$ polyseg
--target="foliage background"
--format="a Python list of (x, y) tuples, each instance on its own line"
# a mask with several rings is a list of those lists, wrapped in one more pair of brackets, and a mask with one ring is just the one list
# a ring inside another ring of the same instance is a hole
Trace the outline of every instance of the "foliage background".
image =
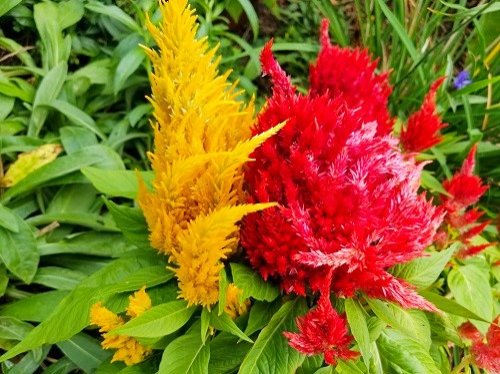
[[(159, 18), (156, 2), (151, 0), (94, 1), (90, 0), (47, 1), (5, 0), (0, 3), (0, 178), (21, 153), (30, 151), (44, 144), (60, 143), (65, 151), (54, 162), (30, 174), (12, 188), (0, 188), (0, 293), (0, 347), (5, 350), (12, 347), (32, 330), (34, 325), (46, 319), (64, 297), (76, 289), (82, 297), (95, 297), (96, 286), (108, 285), (106, 296), (119, 310), (129, 292), (144, 285), (164, 284), (151, 290), (155, 304), (175, 298), (175, 285), (167, 279), (153, 254), (148, 258), (136, 251), (148, 245), (143, 219), (132, 200), (135, 188), (133, 173), (103, 173), (98, 170), (149, 170), (146, 153), (152, 143), (148, 119), (152, 109), (145, 97), (149, 94), (148, 73), (151, 68), (139, 44), (151, 45), (152, 41), (144, 26), (147, 13), (154, 20)], [(223, 68), (233, 68), (232, 78), (239, 80), (243, 96), (256, 95), (261, 106), (269, 88), (267, 81), (261, 78), (258, 58), (261, 47), (270, 37), (274, 37), (277, 57), (302, 90), (307, 90), (307, 67), (318, 51), (317, 33), (322, 16), (330, 19), (332, 40), (341, 45), (363, 45), (379, 58), (381, 70), (392, 70), (390, 78), (395, 88), (391, 100), (391, 110), (403, 120), (418, 107), (431, 82), (444, 74), (448, 78), (439, 93), (439, 107), (447, 126), (445, 141), (421, 157), (436, 161), (426, 167), (422, 185), (432, 193), (442, 190), (440, 183), (457, 169), (472, 145), (479, 142), (477, 171), (490, 186), (480, 205), (494, 222), (486, 230), (485, 237), (493, 241), (498, 234), (498, 209), (500, 205), (500, 145), (499, 65), (500, 3), (487, 1), (375, 0), (366, 1), (294, 0), (192, 0), (201, 18), (200, 36), (206, 35), (212, 44), (220, 44)], [(42, 368), (48, 373), (64, 373), (74, 370), (109, 372), (105, 363), (110, 353), (101, 350), (92, 330), (73, 336), (76, 326), (84, 327), (89, 319), (68, 311), (58, 334), (66, 340), (35, 349), (28, 354), (2, 363), (5, 372), (30, 373)], [(499, 269), (481, 265), (493, 295), (498, 296)], [(453, 77), (464, 68), (471, 72), (473, 83), (458, 91), (453, 86)], [(140, 271), (120, 287), (113, 289), (113, 284), (129, 277), (134, 268), (148, 266), (148, 275)], [(102, 271), (115, 258), (123, 258), (112, 271)], [(488, 255), (498, 259), (497, 248), (490, 247)], [(485, 302), (478, 293), (477, 306)], [(271, 309), (261, 312), (270, 319)], [(217, 357), (216, 345), (212, 349), (212, 357)], [(483, 285), (471, 284), (476, 289), (484, 289)], [(458, 360), (458, 351), (451, 354)]]

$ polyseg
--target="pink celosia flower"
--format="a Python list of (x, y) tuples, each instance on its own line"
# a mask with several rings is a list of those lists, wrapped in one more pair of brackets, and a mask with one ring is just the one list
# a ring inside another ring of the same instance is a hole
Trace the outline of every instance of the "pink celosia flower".
[(421, 152), (430, 148), (442, 141), (442, 137), (439, 132), (443, 128), (448, 124), (442, 122), (436, 110), (436, 92), (443, 82), (445, 78), (443, 77), (434, 82), (431, 86), (429, 91), (424, 99), (421, 108), (410, 116), (406, 128), (402, 129), (400, 138), (402, 146), (406, 152)]
[(322, 297), (318, 303), (317, 307), (304, 316), (297, 318), (298, 333), (285, 332), (284, 334), (289, 340), (290, 345), (302, 353), (309, 356), (317, 354), (324, 354), (325, 363), (332, 365), (336, 363), (337, 358), (348, 360), (358, 357), (359, 353), (348, 348), (352, 342), (352, 338), (348, 333), (345, 318), (337, 313), (327, 297)]
[[(475, 245), (470, 244), (470, 239), (481, 233), (491, 221), (485, 221), (481, 223), (477, 223), (478, 219), (484, 214), (476, 208), (468, 208), (478, 202), (480, 198), (487, 190), (488, 186), (483, 185), (481, 180), (478, 176), (474, 175), (475, 157), (477, 147), (475, 144), (471, 149), (459, 172), (458, 172), (450, 179), (444, 182), (443, 186), (450, 196), (442, 195), (442, 204), (446, 212), (445, 221), (452, 230), (456, 230), (459, 233), (457, 239), (464, 244), (464, 248), (458, 253), (458, 257), (464, 258), (477, 254), (492, 244)], [(447, 237), (446, 233), (442, 231), (437, 235), (440, 237)]]
[(472, 344), (470, 350), (475, 363), (480, 367), (487, 370), (493, 374), (500, 374), (500, 316), (497, 317), (492, 324), (491, 324), (485, 337), (479, 332), (475, 326), (468, 322), (459, 327), (459, 334), (465, 339), (470, 340)]
[[(398, 140), (391, 136), (378, 134), (378, 121), (367, 121), (374, 113), (370, 110), (365, 114), (364, 105), (350, 106), (340, 89), (333, 99), (329, 93), (301, 95), (297, 94), (289, 79), (274, 58), (268, 43), (260, 56), (264, 72), (272, 76), (275, 91), (260, 116), (254, 132), (259, 133), (283, 121), (288, 122), (278, 135), (265, 143), (253, 155), (256, 161), (248, 168), (245, 175), (251, 202), (277, 201), (281, 206), (246, 217), (241, 234), (241, 241), (253, 266), (258, 269), (264, 278), (278, 277), (285, 291), (304, 295), (309, 288), (317, 292), (326, 282), (337, 294), (350, 297), (360, 290), (371, 296), (395, 301), (406, 307), (416, 307), (430, 310), (434, 308), (402, 281), (395, 278), (386, 271), (391, 266), (419, 257), (430, 243), (441, 220), (441, 214), (424, 196), (417, 193), (422, 165), (417, 165), (412, 157), (403, 156), (398, 149)], [(327, 76), (327, 72), (321, 71), (319, 62), (316, 66), (316, 74)], [(323, 48), (330, 48), (328, 43), (323, 42)], [(330, 280), (326, 275), (332, 269)]]

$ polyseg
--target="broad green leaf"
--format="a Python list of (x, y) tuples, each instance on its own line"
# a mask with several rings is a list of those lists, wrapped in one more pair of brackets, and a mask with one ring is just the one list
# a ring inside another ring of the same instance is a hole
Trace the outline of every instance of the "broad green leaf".
[(0, 297), (4, 296), (7, 289), (7, 287), (9, 283), (9, 277), (6, 270), (5, 266), (1, 265), (0, 266)]
[(124, 168), (123, 162), (118, 154), (110, 148), (100, 145), (95, 145), (76, 151), (72, 154), (60, 157), (48, 164), (34, 171), (14, 186), (9, 189), (3, 196), (2, 201), (7, 201), (18, 195), (22, 194), (49, 183), (58, 178), (80, 170), (85, 166), (98, 165), (102, 168), (116, 169), (117, 168)]
[(33, 328), (31, 324), (24, 322), (16, 318), (7, 316), (0, 316), (0, 339), (19, 341), (23, 339), (25, 335), (29, 333)]
[(110, 257), (119, 257), (136, 249), (136, 247), (126, 242), (122, 234), (114, 233), (90, 232), (85, 232), (55, 243), (40, 243), (38, 246), (39, 252), (41, 256), (60, 254), (80, 254)]
[(426, 288), (433, 284), (453, 255), (459, 244), (454, 244), (446, 250), (438, 252), (435, 252), (428, 256), (416, 259), (408, 263), (397, 265), (391, 269), (391, 273), (396, 277), (401, 278), (418, 287), (419, 288)]
[(224, 332), (217, 335), (210, 343), (210, 358), (208, 370), (208, 373), (213, 374), (224, 374), (234, 372), (240, 365), (244, 357), (250, 349), (252, 345), (246, 341), (242, 341), (236, 336)]
[(137, 47), (129, 51), (121, 58), (114, 75), (113, 86), (114, 93), (116, 96), (123, 87), (126, 81), (139, 67), (145, 58), (146, 57), (144, 51), (138, 45)]
[(268, 324), (272, 317), (278, 310), (280, 306), (279, 302), (276, 301), (271, 303), (266, 302), (256, 301), (252, 306), (250, 310), (247, 326), (245, 330), (245, 334), (250, 335), (257, 331), (261, 329)]
[(58, 100), (56, 99), (51, 102), (43, 103), (39, 104), (49, 108), (54, 109), (58, 111), (64, 115), (73, 123), (78, 126), (85, 128), (95, 134), (100, 138), (105, 139), (106, 137), (96, 124), (94, 120), (87, 114), (79, 108), (63, 100)]
[(218, 306), (212, 310), (210, 314), (210, 326), (212, 326), (216, 329), (220, 331), (224, 331), (236, 336), (243, 340), (253, 343), (253, 342), (247, 335), (243, 333), (233, 320), (225, 313), (219, 314), (219, 306)]
[(117, 226), (128, 240), (139, 248), (151, 248), (148, 233), (149, 231), (144, 217), (141, 211), (137, 208), (133, 208), (121, 205), (118, 205), (106, 199), (105, 203), (112, 215)]
[(114, 334), (118, 334), (142, 338), (151, 338), (162, 337), (178, 330), (188, 321), (196, 309), (195, 307), (188, 307), (186, 301), (180, 300), (154, 306), (139, 316), (129, 321), (111, 332)]
[[(335, 369), (340, 374), (365, 374), (358, 366), (355, 362), (351, 361), (347, 361), (339, 360), (339, 361)], [(325, 374), (329, 372), (328, 371), (324, 371)]]
[(438, 343), (442, 345), (447, 345), (450, 341), (460, 346), (461, 341), (456, 328), (454, 327), (449, 318), (447, 314), (441, 313), (426, 313), (430, 325), (431, 331), (431, 336), (433, 343)]
[(68, 295), (68, 291), (51, 291), (40, 293), (3, 305), (0, 309), (0, 316), (15, 317), (25, 321), (40, 322), (47, 319), (64, 297)]
[(429, 171), (425, 170), (423, 170), (421, 176), (421, 183), (422, 187), (431, 191), (432, 192), (436, 192), (445, 195), (449, 195), (437, 178), (434, 177)]
[(84, 10), (83, 3), (79, 0), (66, 0), (58, 3), (58, 23), (61, 30), (65, 29), (75, 24), (80, 21), (84, 14)]
[(44, 370), (43, 374), (68, 374), (73, 372), (77, 370), (78, 368), (73, 362), (66, 357), (63, 357), (59, 359), (54, 363), (49, 366)]
[(429, 291), (420, 291), (420, 294), (426, 299), (431, 302), (437, 307), (441, 310), (454, 315), (477, 320), (485, 322), (489, 322), (481, 317), (467, 308), (459, 304), (455, 301)]
[(51, 347), (47, 346), (38, 351), (32, 351), (22, 357), (22, 359), (18, 362), (7, 372), (10, 374), (28, 374), (35, 373), (45, 359)]
[(237, 0), (243, 9), (249, 21), (251, 28), (252, 28), (253, 38), (255, 40), (257, 39), (259, 32), (259, 20), (254, 8), (250, 0)]
[(294, 300), (286, 302), (273, 317), (267, 326), (262, 330), (253, 346), (244, 359), (239, 370), (239, 374), (257, 374), (261, 373), (286, 374), (293, 372), (301, 365), (305, 357), (288, 345), (287, 341), (283, 336), (283, 332), (294, 330), (296, 317), (302, 314), (306, 311), (306, 306), (303, 299), (298, 298)]
[(30, 226), (26, 223), (18, 216), (14, 214), (14, 218), (19, 231), (14, 232), (0, 226), (0, 259), (9, 271), (19, 278), (25, 283), (30, 284), (36, 273), (39, 261), (39, 255), (34, 234)]
[[(137, 172), (128, 170), (105, 170), (93, 167), (86, 167), (82, 169), (83, 174), (88, 178), (97, 190), (111, 197), (123, 197), (132, 199), (136, 199), (139, 185)], [(139, 172), (142, 179), (147, 185), (151, 184), (154, 177), (153, 172)]]
[(252, 297), (257, 300), (266, 301), (272, 301), (278, 297), (279, 293), (278, 288), (270, 283), (263, 280), (259, 274), (248, 267), (244, 265), (235, 263), (230, 264), (234, 284), (242, 291), (241, 299)]
[(424, 348), (420, 343), (413, 339), (394, 330), (386, 330), (380, 337), (377, 343), (382, 358), (385, 364), (387, 372), (407, 373), (416, 374), (441, 374), (429, 353), (429, 348)]
[(142, 31), (139, 25), (127, 14), (121, 9), (117, 6), (113, 5), (106, 5), (100, 2), (96, 1), (90, 1), (85, 7), (90, 10), (97, 13), (107, 16), (119, 22), (131, 30), (140, 33)]
[(16, 6), (21, 3), (22, 0), (3, 0), (0, 4), (0, 17), (7, 13)]
[(431, 343), (430, 328), (429, 323), (423, 311), (415, 310), (405, 310), (394, 304), (385, 302), (380, 300), (367, 298), (368, 303), (377, 317), (391, 326), (395, 329), (410, 337), (427, 349), (429, 349)]
[(6, 229), (15, 233), (19, 233), (19, 226), (17, 222), (16, 215), (6, 208), (1, 204), (0, 205), (0, 227), (2, 227)]
[(97, 138), (94, 133), (86, 129), (72, 126), (65, 126), (67, 127), (62, 127), (59, 131), (62, 144), (66, 153), (70, 154), (80, 149), (97, 144)]
[(80, 333), (67, 340), (59, 343), (57, 345), (62, 352), (75, 364), (86, 373), (92, 373), (103, 361), (108, 359), (113, 354), (109, 351), (104, 351), (100, 346), (98, 341), (83, 333)]
[(87, 277), (86, 275), (80, 272), (60, 267), (50, 266), (39, 268), (32, 282), (38, 284), (44, 285), (44, 286), (58, 290), (70, 290), (75, 288), (81, 281)]
[(210, 357), (210, 344), (203, 344), (198, 329), (193, 329), (191, 332), (176, 339), (168, 345), (163, 354), (159, 369), (157, 374), (208, 374), (208, 368)]
[(448, 275), (448, 285), (454, 297), (458, 303), (467, 308), (485, 320), (491, 322), (493, 311), (493, 306), (492, 291), (489, 283), (488, 276), (484, 271), (474, 265), (466, 265), (464, 266), (458, 266), (453, 268)]
[[(91, 305), (97, 302), (105, 302), (111, 296), (117, 293), (134, 291), (145, 285), (149, 287), (163, 283), (172, 278), (173, 274), (157, 265), (159, 258), (156, 254), (142, 251), (121, 259), (115, 260), (104, 268), (89, 277), (67, 295), (58, 305), (50, 316), (28, 334), (24, 340), (2, 356), (0, 361), (4, 361), (30, 349), (36, 348), (44, 344), (53, 344), (70, 338), (89, 324), (89, 312)], [(154, 266), (160, 269), (163, 273), (153, 271)]]
[[(44, 106), (45, 104), (50, 103), (57, 99), (62, 88), (67, 75), (67, 66), (66, 62), (61, 62), (56, 65), (45, 75), (37, 89), (33, 103), (33, 110), (29, 122), (27, 136), (37, 136), (39, 133), (45, 121), (49, 111)], [(35, 5), (35, 13), (37, 8), (38, 7), (48, 3), (40, 3)]]
[(366, 320), (366, 314), (364, 310), (357, 300), (351, 298), (345, 299), (345, 310), (350, 329), (358, 345), (359, 349), (361, 353), (366, 366), (369, 367), (370, 359), (370, 339), (369, 332)]

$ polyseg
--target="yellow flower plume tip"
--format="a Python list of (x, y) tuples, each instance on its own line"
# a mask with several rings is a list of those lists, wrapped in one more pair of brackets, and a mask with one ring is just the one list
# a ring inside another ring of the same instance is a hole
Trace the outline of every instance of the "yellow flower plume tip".
[(249, 299), (246, 299), (241, 302), (240, 301), (242, 290), (232, 283), (228, 285), (226, 293), (226, 304), (224, 310), (232, 319), (236, 319), (238, 317), (246, 314), (248, 310), (250, 303)]
[(122, 325), (124, 322), (122, 318), (116, 314), (112, 312), (105, 307), (103, 307), (101, 303), (97, 303), (92, 306), (90, 312), (90, 320), (91, 324), (97, 325), (101, 333), (107, 332)]
[(251, 129), (254, 119), (253, 100), (247, 106), (237, 99), (240, 94), (235, 84), (228, 82), (229, 71), (219, 75), (219, 60), (216, 56), (216, 48), (210, 49), (206, 38), (196, 39), (197, 26), (195, 12), (189, 8), (187, 0), (171, 0), (167, 2), (159, 1), (163, 19), (158, 27), (149, 22), (147, 26), (157, 44), (158, 49), (148, 49), (147, 53), (154, 67), (151, 76), (152, 94), (150, 100), (154, 109), (154, 152), (149, 154), (155, 176), (152, 192), (140, 181), (138, 200), (149, 227), (151, 245), (162, 253), (168, 255), (179, 281), (180, 296), (189, 303), (208, 307), (218, 301), (218, 273), (223, 265), (221, 261), (229, 256), (238, 245), (238, 223), (245, 214), (266, 208), (271, 205), (244, 205), (245, 195), (243, 191), (243, 165), (250, 160), (250, 155), (256, 148), (280, 129), (283, 124), (251, 138)]
[(126, 310), (126, 313), (129, 317), (134, 318), (140, 315), (146, 311), (146, 310), (150, 309), (152, 304), (149, 295), (145, 292), (146, 287), (144, 286), (138, 291), (133, 294), (134, 295), (129, 296), (129, 304)]

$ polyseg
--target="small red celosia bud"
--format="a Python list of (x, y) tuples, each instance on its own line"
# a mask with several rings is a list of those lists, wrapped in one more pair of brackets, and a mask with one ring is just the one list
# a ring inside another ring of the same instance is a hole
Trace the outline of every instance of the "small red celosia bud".
[(426, 96), (420, 109), (409, 117), (406, 128), (402, 129), (400, 138), (402, 146), (406, 152), (421, 152), (430, 148), (442, 141), (442, 137), (438, 132), (448, 124), (442, 123), (436, 111), (436, 92), (446, 78), (442, 77), (432, 84), (429, 91)]
[(500, 316), (497, 316), (496, 318), (490, 326), (485, 337), (479, 332), (475, 326), (468, 322), (459, 327), (459, 334), (465, 339), (470, 341), (472, 345), (470, 349), (475, 363), (480, 367), (487, 370), (492, 374), (496, 374), (500, 373)]

